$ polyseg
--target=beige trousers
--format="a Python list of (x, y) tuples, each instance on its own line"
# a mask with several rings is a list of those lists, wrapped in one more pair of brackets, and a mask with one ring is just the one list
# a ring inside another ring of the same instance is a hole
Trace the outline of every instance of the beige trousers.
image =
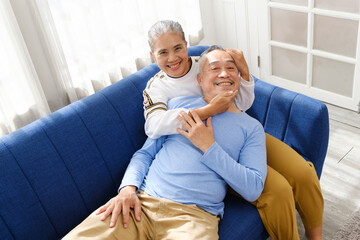
[(178, 239), (192, 239), (196, 240), (198, 239), (211, 240), (218, 239), (218, 228), (219, 218), (194, 205), (186, 205), (174, 202), (166, 199), (153, 197), (141, 191), (138, 196), (142, 204), (141, 221), (139, 222), (135, 221), (134, 211), (130, 210), (130, 219), (128, 227), (125, 229), (122, 222), (122, 215), (120, 215), (114, 228), (109, 228), (110, 220), (109, 216), (105, 221), (100, 221), (100, 215), (93, 213), (63, 238), (65, 240), (106, 239), (132, 240), (163, 239), (175, 240)]

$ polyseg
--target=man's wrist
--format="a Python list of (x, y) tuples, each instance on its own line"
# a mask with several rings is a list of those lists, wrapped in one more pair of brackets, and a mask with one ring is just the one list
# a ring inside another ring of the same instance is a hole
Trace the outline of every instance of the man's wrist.
[(137, 191), (137, 187), (132, 185), (128, 185), (123, 187), (120, 189), (120, 191), (123, 190), (136, 192)]
[(212, 141), (212, 142), (208, 144), (203, 146), (200, 148), (199, 149), (205, 154), (206, 151), (211, 148), (211, 147), (215, 142), (215, 140)]

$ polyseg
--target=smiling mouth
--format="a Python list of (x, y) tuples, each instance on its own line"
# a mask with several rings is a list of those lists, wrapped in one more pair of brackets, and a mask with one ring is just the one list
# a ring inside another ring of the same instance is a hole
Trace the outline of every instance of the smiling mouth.
[(176, 64), (172, 65), (167, 65), (167, 67), (168, 67), (172, 70), (176, 70), (180, 67), (181, 61)]
[(232, 80), (224, 82), (223, 80), (219, 81), (216, 81), (214, 84), (218, 86), (230, 86), (234, 84), (234, 80), (233, 82)]

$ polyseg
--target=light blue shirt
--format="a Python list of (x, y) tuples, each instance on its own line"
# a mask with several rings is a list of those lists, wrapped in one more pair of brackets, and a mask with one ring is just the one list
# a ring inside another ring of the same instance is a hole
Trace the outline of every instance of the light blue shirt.
[[(255, 201), (262, 192), (267, 172), (266, 157), (265, 135), (262, 125), (256, 120), (245, 113), (224, 112), (213, 117), (212, 121), (214, 132), (215, 143), (204, 153), (193, 145), (188, 139), (179, 134), (170, 135), (155, 139), (148, 138), (143, 147), (134, 154), (124, 176), (120, 188), (129, 185), (133, 185), (152, 196), (164, 198), (184, 204), (193, 204), (215, 215), (223, 216), (224, 208), (224, 200), (228, 185), (249, 201)], [(174, 98), (167, 103), (170, 109), (182, 107), (187, 108), (197, 108), (207, 105), (201, 97), (195, 96)]]

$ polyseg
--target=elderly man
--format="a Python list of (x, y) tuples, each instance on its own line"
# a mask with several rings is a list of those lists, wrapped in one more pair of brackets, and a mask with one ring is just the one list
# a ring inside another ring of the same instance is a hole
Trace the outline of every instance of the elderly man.
[[(147, 139), (143, 147), (134, 154), (122, 181), (119, 194), (98, 210), (91, 215), (82, 223), (68, 234), (64, 239), (86, 239), (91, 236), (100, 239), (218, 239), (218, 223), (223, 214), (224, 208), (223, 202), (228, 185), (248, 201), (255, 201), (262, 192), (267, 172), (265, 138), (264, 130), (260, 123), (232, 104), (225, 112), (208, 119), (204, 124), (194, 110), (188, 114), (184, 112), (178, 118), (185, 129), (178, 129), (179, 134), (165, 136), (158, 139)], [(203, 92), (204, 97), (194, 96), (180, 97), (169, 100), (168, 108), (198, 108), (206, 105), (212, 98), (221, 93), (238, 90), (240, 86), (240, 81), (237, 68), (231, 56), (221, 48), (214, 46), (204, 52), (200, 59), (200, 67), (201, 71), (197, 78)]]

